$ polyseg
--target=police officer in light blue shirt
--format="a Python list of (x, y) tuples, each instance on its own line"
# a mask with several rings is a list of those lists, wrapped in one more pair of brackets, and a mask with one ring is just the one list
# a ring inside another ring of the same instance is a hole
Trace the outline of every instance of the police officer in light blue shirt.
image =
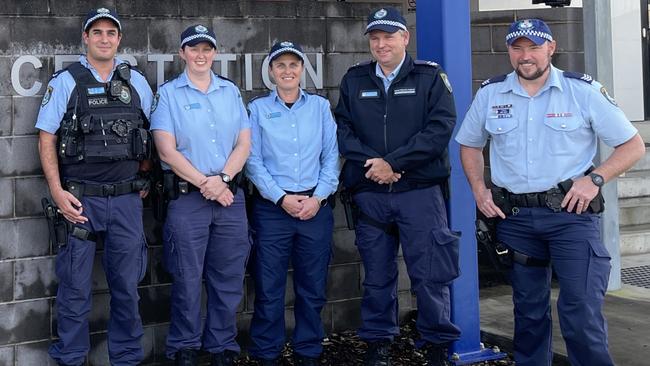
[(39, 151), (42, 165), (52, 198), (66, 222), (67, 231), (65, 240), (55, 239), (59, 244), (56, 261), (58, 284), (56, 303), (58, 339), (50, 346), (49, 355), (60, 365), (80, 365), (84, 363), (90, 347), (88, 319), (91, 307), (92, 274), (98, 238), (103, 240), (103, 265), (111, 298), (110, 315), (107, 334), (110, 363), (114, 365), (136, 365), (145, 357), (140, 343), (143, 332), (138, 306), (139, 296), (136, 288), (147, 270), (146, 241), (143, 230), (141, 197), (146, 192), (146, 181), (136, 178), (141, 163), (148, 160), (151, 142), (148, 131), (148, 117), (153, 95), (147, 82), (142, 74), (115, 56), (122, 37), (122, 26), (117, 13), (105, 8), (90, 10), (83, 24), (82, 38), (87, 50), (86, 54), (63, 70), (54, 74), (43, 98), (36, 125), (39, 130)]
[[(587, 75), (559, 70), (550, 63), (556, 47), (550, 28), (540, 19), (526, 19), (512, 23), (506, 37), (509, 56), (514, 72), (484, 81), (455, 139), (461, 144), (461, 159), (479, 209), (486, 217), (499, 217), (496, 237), (510, 249), (513, 260), (511, 275), (515, 318), (514, 353), (517, 365), (550, 365), (552, 361), (550, 291), (551, 268), (555, 271), (561, 289), (557, 304), (561, 328), (571, 365), (613, 365), (607, 346), (606, 323), (601, 311), (610, 269), (609, 255), (600, 238), (599, 193), (601, 186), (631, 167), (645, 153), (644, 142), (604, 87)], [(615, 149), (612, 155), (594, 169), (591, 164), (597, 149), (597, 138)], [(492, 183), (496, 186), (491, 191), (486, 187), (483, 174), (484, 164), (482, 150), (489, 138), (490, 144), (490, 162)]]
[(254, 279), (255, 283), (255, 306), (250, 332), (252, 343), (249, 352), (265, 365), (278, 365), (285, 338), (284, 309), (284, 298), (288, 266), (290, 260), (293, 265), (295, 300), (295, 328), (293, 334), (294, 365), (317, 365), (322, 349), (321, 341), (324, 335), (320, 313), (326, 301), (327, 270), (330, 258), (333, 223), (332, 209), (327, 200), (337, 189), (339, 172), (336, 127), (327, 98), (303, 91), (299, 85), (304, 68), (304, 55), (299, 45), (289, 41), (275, 43), (269, 54), (269, 72), (276, 84), (276, 89), (267, 95), (252, 100), (249, 105), (252, 128), (252, 150), (246, 166), (247, 175), (258, 190), (254, 201), (251, 220), (255, 235)]
[[(165, 170), (165, 189), (167, 197), (171, 197), (163, 230), (164, 255), (166, 268), (173, 278), (171, 298), (171, 320), (166, 345), (166, 356), (175, 360), (175, 365), (189, 366), (197, 364), (197, 351), (201, 348), (211, 354), (211, 366), (230, 366), (241, 349), (236, 341), (236, 311), (242, 297), (245, 266), (250, 250), (250, 245), (243, 192), (236, 187), (236, 176), (242, 169), (250, 151), (250, 124), (238, 88), (233, 82), (213, 73), (211, 69), (217, 46), (216, 36), (208, 27), (199, 24), (188, 27), (181, 35), (179, 55), (186, 62), (183, 73), (161, 86), (156, 96), (152, 113), (152, 128), (157, 148)], [(202, 323), (201, 302), (203, 278), (207, 295), (207, 318)]]

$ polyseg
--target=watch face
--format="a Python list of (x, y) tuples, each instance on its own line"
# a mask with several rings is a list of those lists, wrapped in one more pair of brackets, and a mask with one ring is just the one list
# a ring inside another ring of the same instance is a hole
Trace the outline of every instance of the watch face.
[(231, 177), (228, 175), (224, 173), (220, 173), (219, 175), (222, 179), (224, 183), (229, 183), (231, 181)]
[(594, 173), (595, 174), (591, 174), (592, 181), (595, 185), (599, 187), (603, 185), (604, 184), (604, 180), (602, 176), (599, 175)]

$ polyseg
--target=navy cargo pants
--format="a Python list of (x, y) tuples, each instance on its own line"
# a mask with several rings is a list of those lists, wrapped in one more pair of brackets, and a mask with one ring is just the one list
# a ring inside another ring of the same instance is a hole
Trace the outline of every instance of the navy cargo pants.
[[(88, 219), (87, 223), (76, 225), (99, 235), (104, 241), (104, 252), (102, 260), (111, 297), (110, 304), (110, 316), (108, 324), (108, 353), (112, 365), (137, 365), (143, 358), (143, 350), (140, 342), (143, 332), (138, 306), (139, 298), (137, 286), (144, 276), (147, 265), (146, 241), (143, 230), (142, 213), (142, 201), (137, 192), (123, 195), (103, 197), (85, 196), (81, 199), (84, 214)], [(91, 308), (92, 269), (95, 256), (96, 242), (84, 241), (70, 236), (67, 245), (59, 249), (56, 259), (56, 272), (59, 282), (56, 301), (58, 340), (50, 346), (49, 354), (58, 363), (66, 365), (82, 365), (89, 350), (89, 327), (88, 318)]]
[(353, 199), (361, 211), (375, 220), (384, 223), (395, 222), (399, 230), (399, 238), (389, 235), (385, 231), (362, 220), (356, 225), (356, 244), (361, 255), (365, 271), (364, 288), (362, 303), (362, 325), (358, 333), (364, 341), (392, 340), (399, 333), (397, 291), (398, 273), (397, 256), (400, 242), (412, 288), (417, 297), (418, 315), (416, 325), (423, 341), (438, 344), (456, 340), (461, 332), (450, 320), (450, 300), (449, 285), (458, 275), (459, 238), (449, 230), (444, 200), (439, 185), (427, 188), (395, 193), (362, 192), (354, 195)]
[[(557, 306), (561, 331), (565, 341), (571, 364), (577, 366), (607, 366), (614, 365), (608, 351), (606, 323), (601, 310), (610, 272), (610, 257), (600, 238), (600, 216), (593, 214), (555, 213), (547, 208), (521, 208), (517, 215), (510, 215), (499, 223), (497, 230), (498, 238), (511, 248), (526, 255), (542, 259), (549, 259), (558, 279), (560, 290)], [(550, 297), (551, 267), (526, 266), (515, 263), (511, 273), (515, 320), (514, 353), (517, 366), (546, 366), (552, 364), (551, 333), (552, 327)]]
[[(239, 352), (240, 348), (235, 339), (237, 334), (236, 319), (236, 312), (243, 295), (243, 284), (245, 269), (251, 246), (249, 238), (243, 191), (239, 190), (231, 206), (223, 207), (218, 202), (206, 200), (199, 192), (193, 191), (170, 202), (166, 221), (163, 230), (164, 259), (166, 268), (173, 278), (171, 301), (171, 321), (166, 343), (166, 356), (173, 359), (176, 352), (182, 349), (203, 349), (211, 353), (218, 353), (228, 350)], [(203, 326), (201, 315), (201, 299), (204, 279), (207, 296), (207, 317)]]
[(250, 332), (252, 345), (249, 350), (253, 356), (264, 359), (276, 359), (280, 354), (285, 342), (285, 292), (289, 262), (293, 265), (293, 281), (295, 296), (294, 312), (295, 324), (292, 340), (292, 345), (295, 353), (316, 359), (322, 352), (323, 326), (320, 314), (326, 300), (328, 266), (331, 255), (331, 244), (333, 225), (332, 209), (329, 205), (322, 207), (312, 219), (303, 221), (292, 217), (280, 207), (265, 199), (258, 198), (254, 200), (252, 224), (255, 234), (254, 278), (255, 282), (255, 306)]

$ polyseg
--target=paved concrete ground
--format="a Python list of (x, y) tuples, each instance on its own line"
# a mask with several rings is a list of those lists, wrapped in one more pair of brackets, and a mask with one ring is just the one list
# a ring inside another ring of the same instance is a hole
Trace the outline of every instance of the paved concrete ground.
[[(609, 292), (606, 297), (604, 307), (604, 312), (608, 322), (610, 351), (616, 364), (622, 366), (645, 366), (650, 365), (650, 289), (631, 286), (623, 284), (623, 289)], [(481, 328), (484, 340), (492, 344), (498, 344), (507, 351), (511, 351), (512, 344), (513, 324), (511, 294), (510, 286), (498, 286), (481, 290), (480, 298), (481, 318)], [(559, 289), (552, 290), (554, 326), (553, 348), (556, 353), (554, 365), (569, 365), (566, 357), (566, 348), (561, 336), (555, 304)], [(623, 257), (621, 261), (623, 268), (650, 265), (650, 254)]]

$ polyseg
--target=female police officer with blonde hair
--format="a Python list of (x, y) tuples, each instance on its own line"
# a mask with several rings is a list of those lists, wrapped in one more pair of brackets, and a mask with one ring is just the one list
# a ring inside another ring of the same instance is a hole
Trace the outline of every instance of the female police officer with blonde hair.
[[(202, 24), (188, 27), (181, 35), (180, 57), (186, 62), (184, 72), (174, 79), (162, 85), (156, 98), (151, 118), (154, 138), (164, 169), (170, 169), (177, 176), (164, 188), (173, 190), (172, 195), (178, 197), (169, 203), (163, 234), (165, 264), (173, 279), (171, 299), (171, 322), (166, 344), (168, 357), (176, 360), (176, 365), (197, 365), (197, 349), (202, 348), (212, 354), (212, 365), (231, 365), (240, 348), (236, 342), (236, 310), (242, 298), (245, 266), (250, 250), (243, 194), (232, 187), (232, 180), (241, 170), (248, 156), (250, 147), (250, 124), (238, 89), (232, 82), (213, 73), (211, 69), (217, 46), (215, 34)], [(201, 314), (201, 279), (205, 279), (207, 298), (207, 319), (202, 333)]]
[(249, 105), (252, 133), (252, 150), (246, 169), (247, 175), (257, 188), (258, 193), (253, 203), (251, 223), (255, 233), (254, 279), (255, 283), (255, 308), (250, 331), (252, 342), (249, 352), (261, 360), (263, 365), (276, 365), (285, 340), (284, 313), (284, 298), (288, 264), (292, 260), (295, 297), (295, 328), (293, 333), (294, 365), (316, 365), (322, 349), (323, 328), (320, 313), (326, 301), (326, 283), (333, 225), (332, 208), (327, 204), (327, 197), (336, 191), (339, 171), (335, 124), (327, 98), (304, 92), (299, 86), (304, 67), (304, 55), (299, 45), (285, 40), (274, 45), (269, 54), (269, 71), (276, 84), (276, 90), (265, 96), (252, 100)]

